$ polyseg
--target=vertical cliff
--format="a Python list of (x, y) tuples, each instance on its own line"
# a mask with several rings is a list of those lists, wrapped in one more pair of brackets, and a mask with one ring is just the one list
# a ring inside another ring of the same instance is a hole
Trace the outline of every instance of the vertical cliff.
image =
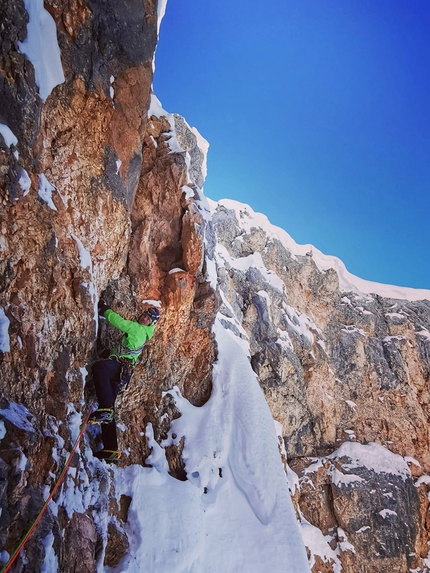
[[(131, 386), (118, 399), (116, 415), (122, 457), (117, 468), (94, 458), (100, 437), (97, 429), (87, 429), (59, 489), (11, 570), (17, 571), (226, 572), (343, 572), (427, 571), (430, 465), (428, 436), (430, 356), (430, 292), (396, 289), (351, 278), (339, 261), (324, 256), (311, 246), (299, 246), (247, 206), (228, 201), (213, 204), (202, 195), (208, 143), (183, 118), (165, 112), (150, 90), (160, 7), (155, 0), (17, 2), (6, 0), (1, 4), (0, 127), (0, 561), (5, 564), (38, 514), (63, 469), (94, 397), (90, 366), (117, 338), (117, 333), (96, 315), (99, 295), (126, 318), (133, 318), (150, 304), (162, 312), (153, 340), (145, 347)], [(308, 550), (309, 566), (300, 533)]]
[[(39, 511), (47, 492), (54, 484), (77, 435), (77, 425), (95, 398), (90, 375), (91, 364), (116, 335), (97, 318), (97, 303), (100, 293), (126, 318), (132, 318), (149, 304), (159, 305), (162, 316), (154, 343), (147, 347), (132, 388), (120, 398), (120, 447), (129, 454), (123, 464), (144, 463), (151, 450), (143, 434), (151, 421), (158, 441), (167, 435), (170, 420), (179, 414), (171, 398), (162, 393), (176, 385), (193, 404), (202, 405), (211, 394), (211, 366), (216, 352), (211, 329), (217, 306), (216, 294), (206, 278), (205, 254), (211, 256), (198, 201), (202, 181), (194, 182), (193, 173), (201, 172), (204, 158), (189, 127), (182, 122), (183, 148), (174, 135), (174, 123), (148, 113), (158, 24), (157, 1), (136, 2), (3, 2), (0, 9), (2, 22), (0, 125), (1, 234), (0, 247), (1, 498), (0, 552), (4, 562)], [(23, 558), (26, 571), (40, 571), (46, 554), (39, 539), (51, 530), (59, 570), (94, 570), (95, 560), (102, 550), (109, 564), (118, 562), (128, 544), (115, 551), (120, 536), (112, 523), (97, 532), (97, 522), (85, 505), (67, 518), (61, 510), (41, 524), (44, 531), (30, 540)], [(98, 477), (85, 461), (76, 479), (99, 483), (101, 491), (97, 505), (112, 504)], [(186, 479), (181, 456), (182, 443), (167, 449), (171, 474)], [(124, 501), (110, 511), (112, 516), (124, 516)], [(97, 447), (97, 435), (89, 436), (92, 448)]]
[(300, 479), (292, 488), (301, 513), (304, 538), (310, 554), (313, 571), (383, 572), (426, 571), (428, 557), (429, 409), (430, 292), (369, 283), (349, 274), (339, 259), (326, 256), (310, 245), (298, 246), (286, 232), (271, 225), (263, 215), (256, 214), (249, 206), (226, 200), (213, 205), (213, 222), (218, 238), (216, 256), (223, 303), (221, 310), (225, 326), (235, 332), (249, 349), (249, 357), (275, 419), (279, 422), (288, 462)]

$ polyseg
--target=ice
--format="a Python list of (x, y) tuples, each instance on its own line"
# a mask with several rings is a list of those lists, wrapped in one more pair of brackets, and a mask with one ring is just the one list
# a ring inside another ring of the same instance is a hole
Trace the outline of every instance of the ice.
[(7, 147), (11, 147), (12, 145), (16, 146), (18, 142), (18, 140), (10, 128), (5, 124), (0, 123), (0, 133), (3, 137), (4, 140)]
[(39, 93), (42, 100), (45, 101), (52, 91), (55, 86), (65, 81), (57, 38), (55, 21), (49, 13), (44, 7), (43, 0), (24, 0), (25, 6), (29, 16), (29, 22), (27, 26), (27, 36), (24, 41), (18, 43), (20, 51), (32, 62), (35, 72), (36, 83), (39, 88)]
[(3, 421), (1, 419), (0, 421), (0, 442), (5, 436), (7, 431)]
[(46, 178), (44, 174), (39, 174), (39, 185), (38, 194), (52, 210), (57, 211), (56, 207), (52, 200), (52, 191), (56, 190), (55, 186), (50, 183)]
[(0, 351), (4, 353), (10, 352), (10, 341), (8, 329), (9, 329), (10, 322), (5, 313), (3, 308), (0, 306)]

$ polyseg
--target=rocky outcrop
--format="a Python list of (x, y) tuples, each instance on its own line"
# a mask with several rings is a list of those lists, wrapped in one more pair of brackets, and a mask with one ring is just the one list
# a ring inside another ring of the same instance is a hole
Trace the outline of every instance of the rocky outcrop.
[[(228, 200), (213, 206), (213, 221), (218, 238), (217, 262), (223, 301), (224, 324), (249, 344), (249, 356), (274, 417), (282, 426), (288, 462), (300, 477), (301, 486), (295, 497), (304, 518), (322, 532), (330, 544), (325, 555), (314, 551), (315, 539), (311, 537), (308, 546), (314, 557), (314, 570), (335, 571), (342, 565), (344, 571), (424, 571), (428, 549), (426, 484), (430, 470), (428, 426), (429, 406), (430, 293), (404, 290), (404, 299), (387, 298), (378, 294), (378, 285), (368, 286), (375, 294), (362, 294), (351, 283), (348, 291), (339, 284), (341, 276), (335, 269), (337, 262), (333, 259), (331, 268), (321, 270), (322, 254), (298, 247), (285, 232), (271, 226), (266, 219), (248, 207)], [(379, 443), (379, 457), (386, 456), (388, 461), (383, 469), (369, 464), (367, 447), (358, 445)], [(397, 475), (396, 462), (400, 455), (403, 464), (401, 475)], [(350, 460), (347, 445), (355, 449), (357, 457)]]
[[(121, 396), (119, 446), (131, 454), (121, 464), (144, 463), (150, 451), (143, 433), (151, 421), (158, 440), (165, 436), (171, 419), (179, 415), (165, 391), (176, 385), (193, 404), (203, 404), (211, 393), (211, 364), (216, 354), (211, 329), (217, 305), (216, 294), (206, 278), (205, 255), (211, 256), (204, 239), (207, 223), (200, 214), (201, 182), (192, 175), (201, 171), (203, 159), (190, 128), (182, 121), (183, 149), (176, 140), (173, 127), (166, 118), (148, 117), (157, 29), (157, 1), (138, 2), (49, 2), (39, 3), (3, 1), (1, 8), (2, 30), (0, 73), (0, 194), (1, 200), (0, 275), (0, 348), (1, 404), (0, 501), (1, 507), (0, 552), (3, 563), (37, 515), (62, 468), (76, 436), (76, 425), (95, 398), (90, 375), (92, 362), (112, 340), (114, 333), (101, 323), (98, 336), (97, 300), (100, 294), (127, 319), (154, 303), (159, 306), (162, 314), (153, 343), (146, 348), (143, 361), (135, 374), (133, 386)], [(19, 561), (17, 571), (26, 560), (26, 571), (40, 571), (49, 547), (53, 548), (59, 571), (94, 571), (101, 556), (110, 567), (118, 563), (129, 545), (123, 527), (127, 519), (121, 507), (113, 503), (109, 476), (83, 454), (89, 443), (97, 444), (97, 432), (88, 434), (75, 475), (65, 486), (65, 493), (84, 483), (97, 484), (97, 500), (91, 508), (83, 502), (70, 516), (62, 507), (48, 511)], [(171, 474), (184, 480), (180, 446), (172, 446), (168, 453)], [(30, 39), (37, 33), (42, 53), (32, 53)], [(97, 511), (106, 515), (101, 526)]]

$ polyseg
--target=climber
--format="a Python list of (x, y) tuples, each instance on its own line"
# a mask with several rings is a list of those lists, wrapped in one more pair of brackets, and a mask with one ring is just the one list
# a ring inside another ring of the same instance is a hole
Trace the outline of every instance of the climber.
[(126, 388), (133, 374), (134, 367), (145, 344), (153, 335), (154, 327), (160, 316), (158, 309), (152, 307), (144, 311), (136, 321), (126, 320), (112, 310), (102, 298), (98, 306), (100, 315), (119, 330), (125, 333), (120, 342), (110, 354), (108, 359), (99, 360), (93, 365), (92, 372), (98, 403), (98, 409), (92, 413), (89, 420), (91, 424), (102, 424), (103, 449), (95, 454), (99, 459), (104, 459), (109, 462), (114, 462), (121, 456), (118, 447), (114, 414), (114, 404), (118, 394)]

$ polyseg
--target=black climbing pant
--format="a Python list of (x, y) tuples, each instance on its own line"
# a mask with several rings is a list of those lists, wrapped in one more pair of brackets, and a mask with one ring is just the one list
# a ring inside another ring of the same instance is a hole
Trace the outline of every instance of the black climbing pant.
[(118, 394), (122, 368), (120, 364), (114, 360), (101, 360), (95, 363), (92, 368), (93, 380), (99, 405), (99, 408), (109, 408), (113, 407), (116, 398)]
[[(100, 360), (94, 364), (92, 370), (93, 376), (93, 380), (99, 405), (99, 408), (113, 408), (117, 396), (119, 392), (122, 366), (117, 362), (113, 360)], [(104, 449), (113, 450), (118, 450), (116, 426), (115, 421), (111, 423), (102, 425), (102, 432)]]

